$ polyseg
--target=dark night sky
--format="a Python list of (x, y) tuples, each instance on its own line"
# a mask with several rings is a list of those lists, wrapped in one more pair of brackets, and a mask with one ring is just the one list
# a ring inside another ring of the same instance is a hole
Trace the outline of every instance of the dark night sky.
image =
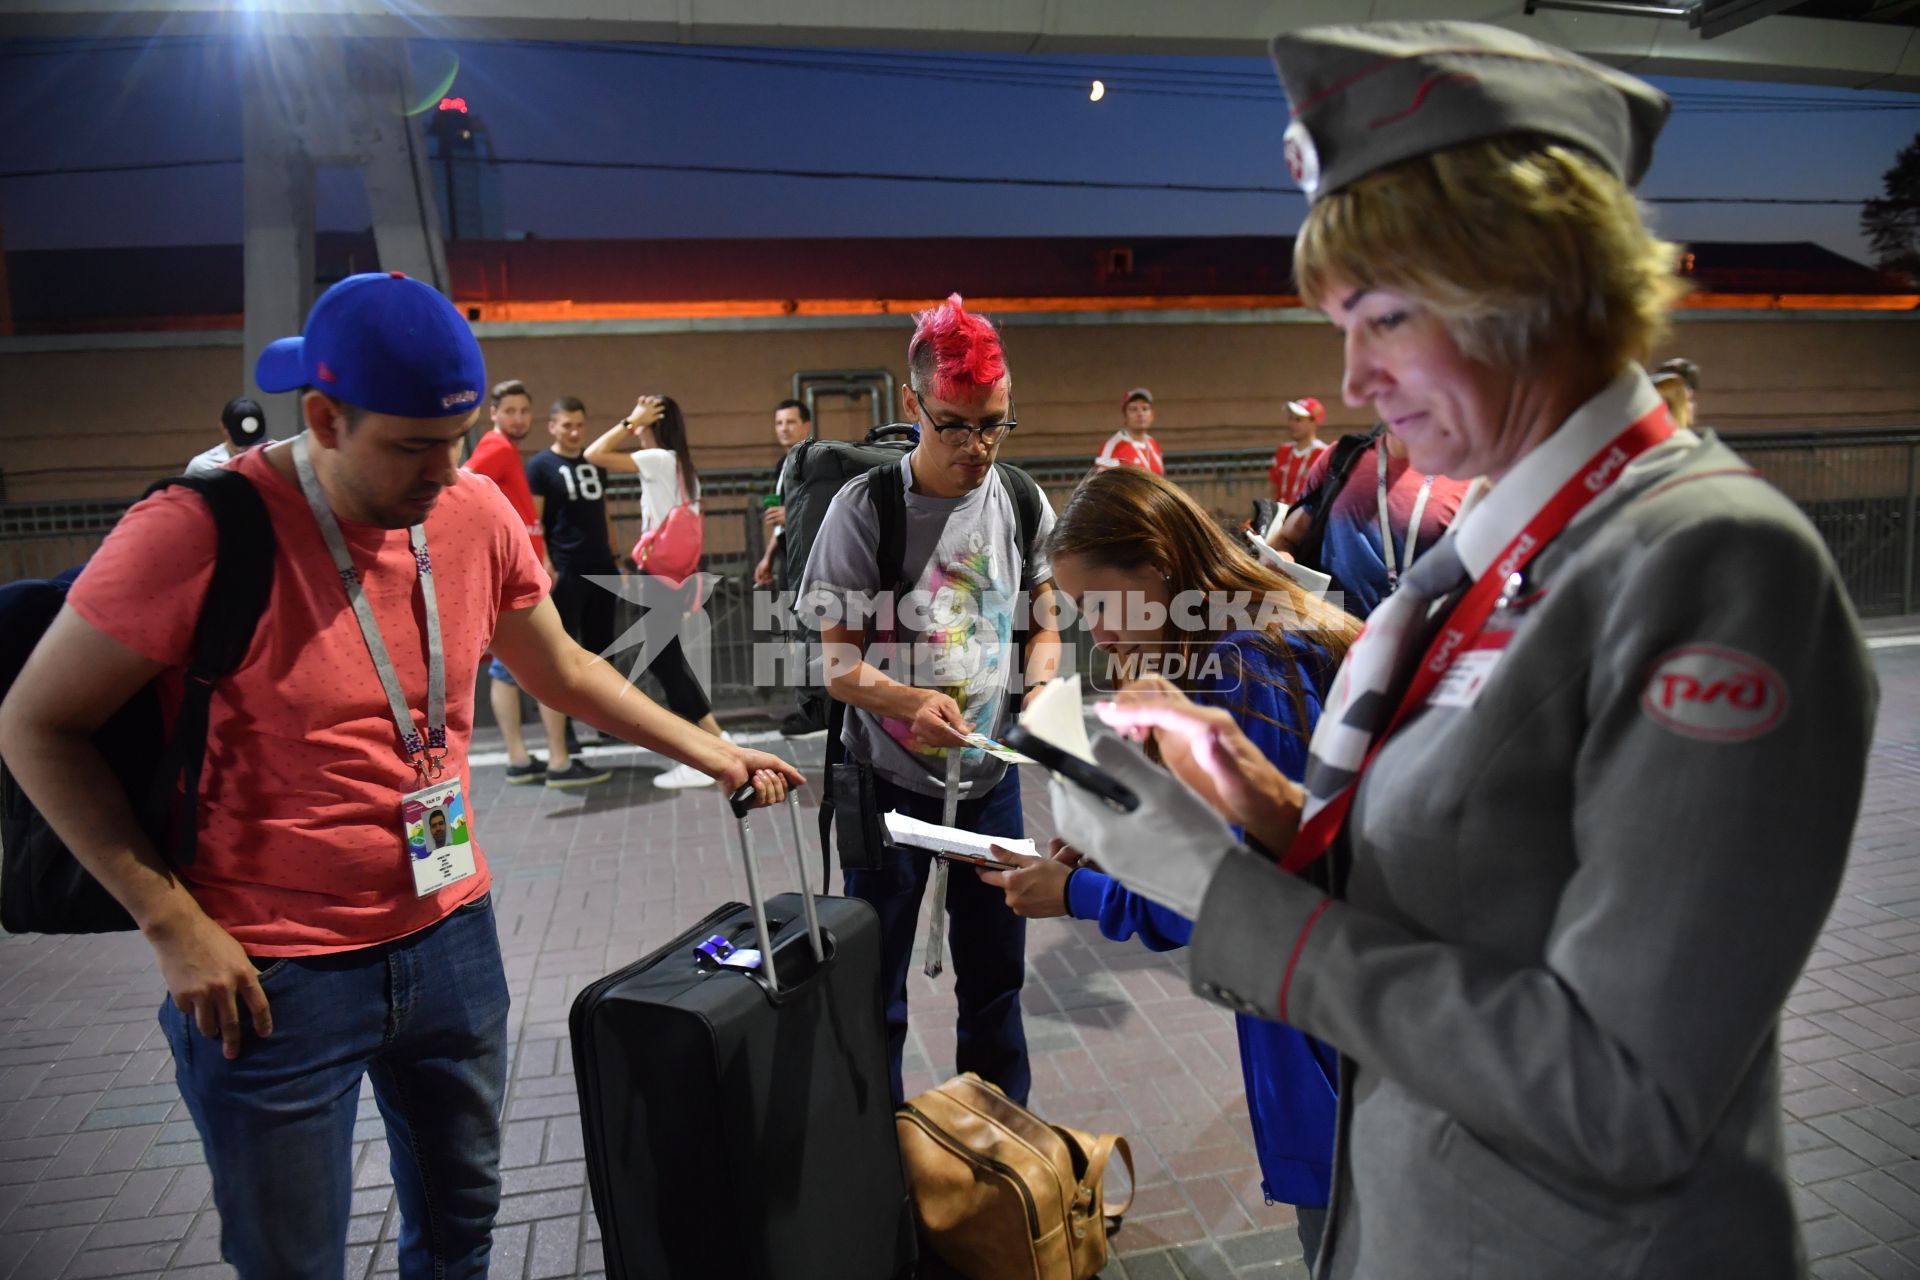
[[(509, 44), (414, 45), (415, 66), (425, 84), (460, 59), (454, 89), (488, 125), (499, 156), (1166, 183), (1286, 185), (1277, 147), (1286, 107), (1262, 58), (1019, 57), (895, 51), (660, 49), (662, 56)], [(506, 227), (550, 238), (1290, 233), (1304, 206), (1298, 196), (956, 186), (918, 183), (512, 168), (504, 170)], [(225, 40), (148, 47), (0, 43), (0, 171), (239, 156), (241, 143), (235, 45)], [(1643, 195), (1858, 199), (1876, 193), (1897, 149), (1920, 130), (1920, 96), (1694, 79), (1660, 81), (1681, 103), (1663, 138)], [(242, 228), (239, 166), (140, 173), (0, 179), (0, 226), (8, 249), (238, 242)], [(1661, 205), (1661, 229), (1680, 239), (1812, 239), (1864, 260), (1856, 206)], [(363, 228), (366, 205), (350, 175), (330, 174), (321, 182), (321, 228)], [(1894, 103), (1896, 111), (1753, 110), (1756, 99)], [(1060, 72), (1061, 85), (999, 83), (1012, 73)], [(1104, 102), (1089, 102), (1085, 84), (1099, 74), (1114, 84)], [(1172, 87), (1177, 76), (1194, 92), (1138, 92)]]

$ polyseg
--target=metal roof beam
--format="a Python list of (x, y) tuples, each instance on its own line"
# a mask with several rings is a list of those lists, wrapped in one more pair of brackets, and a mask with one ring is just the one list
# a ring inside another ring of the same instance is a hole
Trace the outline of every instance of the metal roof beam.
[[(391, 37), (441, 39), (554, 39), (722, 45), (881, 47), (1040, 53), (1261, 54), (1274, 34), (1308, 25), (1386, 18), (1470, 18), (1504, 25), (1640, 73), (1920, 91), (1920, 28), (1783, 15), (1743, 23), (1708, 41), (1683, 18), (1550, 10), (1518, 0), (1194, 0), (1175, 6), (1160, 0), (893, 0), (542, 0), (274, 0), (0, 0), (0, 37), (124, 38), (198, 34)], [(1752, 6), (1774, 7), (1773, 0), (1726, 0), (1757, 17)], [(1695, 8), (1698, 0), (1675, 0), (1670, 4), (1631, 7)]]

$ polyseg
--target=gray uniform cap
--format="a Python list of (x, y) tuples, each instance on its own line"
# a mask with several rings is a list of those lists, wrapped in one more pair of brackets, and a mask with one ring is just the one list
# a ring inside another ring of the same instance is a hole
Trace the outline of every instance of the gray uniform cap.
[(1574, 145), (1591, 154), (1631, 187), (1649, 167), (1652, 144), (1672, 108), (1667, 96), (1639, 79), (1537, 40), (1494, 26), (1459, 21), (1396, 22), (1306, 28), (1274, 39), (1271, 51), (1293, 112), (1283, 145), (1290, 173), (1312, 200), (1321, 198), (1380, 168), (1461, 144), (1511, 134), (1538, 134)]

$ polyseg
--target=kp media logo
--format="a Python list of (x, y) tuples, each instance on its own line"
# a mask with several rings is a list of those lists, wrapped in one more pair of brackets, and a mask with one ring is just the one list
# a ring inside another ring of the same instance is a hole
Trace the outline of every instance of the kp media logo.
[(1237, 692), (1243, 682), (1244, 658), (1237, 643), (1183, 645), (1175, 641), (1133, 645), (1117, 651), (1094, 650), (1085, 678), (1087, 686), (1096, 692), (1113, 693), (1143, 679), (1156, 676), (1183, 687), (1201, 687), (1219, 695)]

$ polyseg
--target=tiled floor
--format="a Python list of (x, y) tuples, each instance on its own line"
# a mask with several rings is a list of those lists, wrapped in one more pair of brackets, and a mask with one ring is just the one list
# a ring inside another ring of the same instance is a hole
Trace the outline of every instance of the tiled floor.
[[(662, 792), (649, 783), (658, 767), (625, 756), (612, 784), (567, 795), (504, 785), (498, 766), (479, 770), (473, 787), (478, 826), (495, 867), (499, 920), (514, 1002), (504, 1165), (505, 1197), (496, 1238), (495, 1277), (597, 1275), (602, 1265), (585, 1178), (565, 1019), (572, 996), (587, 981), (657, 945), (743, 885), (727, 817), (714, 791)], [(147, 949), (136, 936), (0, 939), (0, 1280), (115, 1276), (222, 1277), (209, 1181), (153, 1016), (161, 993)], [(1784, 1021), (1787, 1136), (1816, 1277), (1920, 1277), (1920, 647), (1879, 650), (1885, 692), (1876, 755), (1843, 897)], [(1026, 1008), (1034, 1056), (1036, 1110), (1084, 1128), (1125, 1131), (1137, 1156), (1139, 1191), (1111, 1277), (1304, 1277), (1289, 1209), (1261, 1202), (1229, 1016), (1187, 995), (1180, 958), (1103, 942), (1089, 924), (1053, 920), (1031, 927)], [(362, 1097), (348, 1275), (391, 1275), (397, 1224), (380, 1121)], [(951, 993), (915, 972), (909, 1090), (926, 1086), (952, 1060)], [(766, 883), (785, 886), (789, 865), (770, 842), (761, 852)], [(1043, 795), (1028, 791), (1030, 831), (1048, 830)]]

